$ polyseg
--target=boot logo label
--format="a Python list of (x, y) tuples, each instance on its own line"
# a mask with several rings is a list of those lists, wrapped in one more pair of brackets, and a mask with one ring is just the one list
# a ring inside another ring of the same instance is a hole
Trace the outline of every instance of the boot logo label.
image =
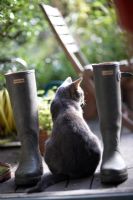
[(20, 84), (25, 82), (24, 78), (20, 78), (22, 79), (15, 79), (13, 80), (13, 84)]
[(103, 71), (102, 72), (103, 77), (104, 76), (108, 76), (113, 75), (113, 70), (105, 70)]

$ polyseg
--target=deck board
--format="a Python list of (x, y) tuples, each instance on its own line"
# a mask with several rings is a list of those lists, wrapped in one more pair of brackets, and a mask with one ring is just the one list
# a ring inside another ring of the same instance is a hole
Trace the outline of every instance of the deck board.
[(128, 188), (132, 187), (133, 189), (133, 168), (129, 168), (131, 169), (128, 169), (128, 179), (124, 182), (118, 185), (117, 186), (118, 190), (120, 188)]
[(80, 179), (70, 180), (70, 181), (67, 187), (67, 190), (76, 190), (81, 189), (79, 190), (83, 189), (82, 190), (88, 189), (87, 190), (91, 188), (91, 185), (93, 180), (93, 176), (90, 177), (88, 178), (89, 177)]

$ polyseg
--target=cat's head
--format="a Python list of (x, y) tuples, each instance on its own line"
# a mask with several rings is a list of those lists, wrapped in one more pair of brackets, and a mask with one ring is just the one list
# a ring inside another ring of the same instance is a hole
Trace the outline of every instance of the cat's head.
[(79, 105), (84, 105), (84, 93), (81, 87), (80, 88), (81, 81), (82, 83), (82, 78), (80, 78), (74, 81), (72, 81), (71, 77), (68, 77), (62, 84), (58, 89), (57, 94), (60, 95), (61, 98), (64, 98), (76, 101), (77, 102), (81, 104)]

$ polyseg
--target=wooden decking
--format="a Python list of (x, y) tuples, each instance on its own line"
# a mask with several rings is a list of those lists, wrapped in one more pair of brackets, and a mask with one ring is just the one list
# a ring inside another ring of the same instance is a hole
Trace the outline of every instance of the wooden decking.
[[(117, 185), (106, 185), (101, 183), (100, 178), (100, 169), (99, 171), (100, 165), (98, 168), (94, 176), (87, 178), (82, 179), (65, 181), (55, 185), (51, 186), (41, 193), (31, 194), (27, 195), (26, 192), (26, 188), (16, 188), (14, 182), (14, 172), (16, 168), (18, 163), (19, 155), (20, 148), (1, 148), (0, 151), (0, 161), (3, 162), (7, 162), (11, 164), (12, 168), (12, 179), (0, 184), (0, 199), (5, 199), (9, 198), (10, 200), (18, 198), (29, 199), (103, 199), (101, 200), (108, 199), (133, 199), (133, 143), (133, 133), (124, 128), (122, 130), (121, 147), (122, 153), (128, 168), (128, 181), (127, 179), (124, 183)], [(98, 136), (101, 139), (99, 128), (98, 120), (93, 121), (89, 122), (89, 124), (91, 128)], [(44, 171), (45, 173), (49, 171), (48, 168), (44, 162)]]

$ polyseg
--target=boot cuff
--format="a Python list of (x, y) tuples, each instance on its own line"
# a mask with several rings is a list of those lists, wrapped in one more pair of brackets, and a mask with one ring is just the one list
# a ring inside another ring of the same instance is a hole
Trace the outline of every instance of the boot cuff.
[(26, 74), (33, 73), (36, 71), (33, 69), (32, 70), (28, 70), (15, 72), (9, 72), (4, 75), (6, 76), (10, 76), (20, 74), (24, 74), (22, 75)]
[(119, 62), (102, 62), (104, 63), (93, 64), (91, 65), (95, 68), (96, 67), (110, 67), (108, 66), (112, 67), (116, 67), (114, 66), (118, 67), (119, 66)]

